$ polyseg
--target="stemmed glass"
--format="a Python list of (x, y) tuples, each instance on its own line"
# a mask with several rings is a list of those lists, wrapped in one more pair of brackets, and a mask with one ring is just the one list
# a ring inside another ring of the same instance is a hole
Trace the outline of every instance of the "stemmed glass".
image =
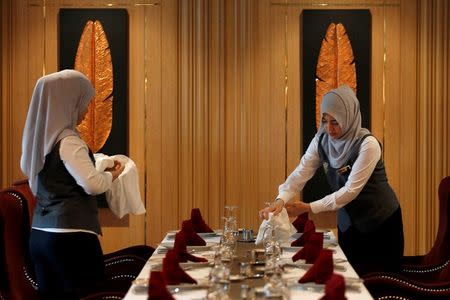
[(267, 278), (267, 281), (263, 289), (265, 298), (270, 299), (281, 299), (286, 300), (290, 298), (289, 294), (290, 296), (289, 290), (287, 286), (284, 282), (281, 275), (281, 272), (274, 272), (271, 276)]
[(214, 267), (212, 268), (209, 276), (210, 286), (207, 293), (207, 299), (214, 299), (229, 300), (228, 289), (230, 281), (230, 276), (231, 270), (230, 270), (233, 253), (232, 249), (230, 249), (228, 245), (221, 243), (215, 253), (214, 262)]
[(237, 237), (236, 232), (238, 232), (237, 227), (237, 222), (235, 217), (234, 216), (231, 216), (227, 217), (223, 217), (224, 221), (224, 227), (222, 236), (221, 243), (227, 245), (234, 250), (237, 242)]
[(270, 298), (289, 299), (289, 291), (282, 278), (281, 257), (281, 247), (277, 238), (276, 230), (278, 226), (272, 223), (272, 219), (268, 223), (263, 235), (263, 242), (265, 253), (265, 267), (264, 271), (265, 273), (266, 283), (264, 286), (264, 293), (266, 298)]
[(234, 205), (226, 205), (225, 208), (225, 216), (221, 218), (224, 219), (224, 225), (222, 238), (221, 243), (228, 245), (232, 250), (233, 248), (233, 254), (237, 243), (237, 239), (239, 232), (238, 230), (237, 219), (235, 212), (238, 206)]
[(272, 298), (281, 299), (289, 299), (289, 290), (282, 277), (282, 271), (281, 262), (279, 254), (273, 247), (277, 247), (273, 244), (268, 247), (273, 249), (266, 251), (265, 262), (265, 268), (264, 270), (266, 282), (263, 289), (265, 298), (272, 299)]
[(235, 213), (238, 207), (239, 206), (235, 205), (227, 204), (229, 205), (225, 205), (225, 215), (226, 219), (228, 217), (233, 217), (237, 218), (236, 217)]
[(207, 299), (218, 299), (227, 300), (229, 299), (228, 292), (230, 272), (230, 269), (221, 262), (220, 258), (216, 258), (214, 266), (211, 270), (209, 277), (210, 285), (207, 292)]
[(228, 290), (230, 279), (230, 270), (237, 242), (236, 232), (238, 232), (237, 221), (235, 214), (236, 205), (225, 205), (225, 217), (221, 217), (224, 221), (223, 233), (221, 239), (220, 244), (215, 254), (214, 265), (210, 273), (209, 279), (211, 284), (208, 292), (207, 299), (216, 299), (227, 300), (229, 299)]
[(279, 242), (278, 239), (276, 229), (277, 231), (278, 226), (269, 221), (265, 230), (264, 229), (263, 238), (263, 244), (265, 252), (266, 257), (270, 256), (274, 256), (275, 258), (279, 259), (281, 254), (281, 247)]

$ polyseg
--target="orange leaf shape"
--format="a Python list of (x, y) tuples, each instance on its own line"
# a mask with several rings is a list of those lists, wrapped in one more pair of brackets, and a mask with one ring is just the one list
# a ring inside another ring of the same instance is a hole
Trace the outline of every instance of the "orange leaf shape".
[(75, 64), (75, 69), (85, 74), (91, 81), (95, 89), (95, 95), (89, 106), (88, 111), (84, 120), (77, 128), (81, 136), (94, 154), (102, 148), (108, 138), (112, 128), (113, 90), (113, 69), (111, 55), (107, 38), (100, 21), (88, 21), (85, 26), (81, 36), (76, 55)]
[(341, 85), (346, 84), (356, 92), (356, 69), (352, 47), (344, 26), (340, 23), (337, 24), (331, 23), (328, 28), (325, 37), (322, 42), (316, 69), (316, 127), (319, 128), (321, 122), (320, 107), (323, 97), (327, 92), (340, 86)]

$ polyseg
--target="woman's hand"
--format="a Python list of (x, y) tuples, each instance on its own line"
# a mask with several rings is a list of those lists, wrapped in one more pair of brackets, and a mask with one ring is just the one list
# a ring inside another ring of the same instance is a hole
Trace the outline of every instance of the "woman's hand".
[(260, 210), (259, 213), (260, 218), (265, 219), (267, 220), (269, 217), (269, 213), (271, 213), (272, 212), (275, 216), (279, 214), (284, 206), (284, 200), (283, 200), (279, 198), (277, 200), (276, 198), (275, 204)]
[(113, 182), (116, 178), (118, 178), (120, 174), (121, 174), (125, 167), (125, 166), (120, 163), (119, 161), (115, 160), (114, 161), (114, 166), (105, 170), (111, 173), (113, 178), (112, 177)]
[(302, 202), (303, 201), (296, 201), (298, 202), (287, 203), (285, 206), (286, 209), (288, 213), (289, 217), (296, 217), (301, 214), (305, 212), (311, 212), (311, 208), (310, 204)]

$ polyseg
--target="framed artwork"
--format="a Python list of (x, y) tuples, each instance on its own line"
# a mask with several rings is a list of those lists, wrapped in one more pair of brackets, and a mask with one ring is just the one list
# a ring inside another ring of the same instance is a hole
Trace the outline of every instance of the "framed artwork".
[[(61, 9), (59, 13), (59, 70), (68, 69), (77, 69), (86, 75), (94, 85), (96, 91), (95, 98), (91, 101), (87, 116), (78, 127), (81, 136), (89, 146), (93, 153), (103, 153), (107, 155), (123, 154), (128, 156), (128, 12), (124, 9)], [(98, 197), (98, 207), (108, 207), (104, 193)]]
[[(108, 155), (122, 154), (128, 156), (128, 24), (128, 13), (126, 9), (60, 9), (59, 14), (59, 70), (68, 69), (76, 69), (84, 73), (92, 82), (96, 90), (95, 101), (100, 104), (95, 106), (95, 128), (91, 133), (96, 135), (88, 142), (80, 128), (78, 128), (83, 138), (94, 153), (99, 152)], [(102, 107), (102, 103), (110, 102), (108, 107)]]
[[(341, 24), (341, 31), (345, 29), (352, 51), (354, 68), (356, 73), (355, 80), (356, 95), (359, 100), (362, 117), (362, 126), (370, 130), (370, 124), (371, 66), (371, 15), (369, 10), (304, 10), (300, 16), (301, 28), (300, 32), (301, 38), (300, 56), (302, 63), (302, 82), (301, 82), (303, 102), (301, 116), (303, 132), (303, 151), (304, 153), (317, 131), (316, 122), (316, 96), (317, 92), (316, 81), (321, 80), (318, 68), (317, 68), (320, 57), (322, 42), (327, 35), (327, 30), (335, 24)], [(305, 186), (303, 192), (303, 201), (310, 202), (320, 199), (331, 193), (323, 169), (319, 168), (315, 175)]]

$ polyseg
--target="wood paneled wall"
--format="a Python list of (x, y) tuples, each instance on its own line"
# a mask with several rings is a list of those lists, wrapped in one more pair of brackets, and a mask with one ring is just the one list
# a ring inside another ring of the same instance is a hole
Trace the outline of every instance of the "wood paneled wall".
[[(423, 253), (431, 247), (437, 229), (437, 186), (441, 178), (450, 174), (448, 113), (449, 82), (449, 6), (446, 0), (408, 0), (326, 1), (327, 6), (317, 5), (318, 1), (270, 0), (217, 0), (179, 1), (175, 0), (129, 1), (125, 4), (114, 1), (38, 0), (21, 1), (5, 0), (1, 7), (1, 71), (1, 172), (0, 183), (3, 187), (22, 177), (19, 166), (21, 150), (20, 140), (30, 97), (36, 78), (57, 70), (57, 16), (61, 7), (123, 7), (128, 9), (130, 24), (129, 154), (139, 168), (141, 190), (147, 209), (147, 215), (116, 220), (104, 209), (101, 213), (103, 228), (102, 246), (106, 252), (134, 244), (145, 243), (155, 245), (167, 230), (178, 228), (182, 220), (188, 218), (192, 207), (199, 207), (208, 223), (215, 227), (221, 227), (225, 205), (238, 205), (238, 221), (241, 227), (258, 228), (257, 210), (276, 196), (278, 186), (297, 165), (301, 154), (301, 115), (302, 99), (301, 95), (300, 16), (303, 9), (370, 9), (372, 16), (372, 131), (381, 142), (389, 179), (401, 202), (404, 217), (407, 254)], [(335, 227), (333, 213), (313, 217), (323, 226)]]
[(418, 4), (417, 20), (418, 24), (417, 75), (418, 73), (416, 85), (417, 91), (416, 104), (416, 131), (408, 133), (416, 136), (417, 141), (416, 154), (416, 203), (415, 218), (420, 221), (414, 224), (417, 238), (414, 248), (422, 253), (428, 250), (430, 245), (434, 242), (436, 230), (439, 223), (439, 210), (437, 188), (442, 177), (450, 175), (450, 125), (449, 121), (450, 107), (450, 2), (443, 0), (426, 1), (422, 0)]

